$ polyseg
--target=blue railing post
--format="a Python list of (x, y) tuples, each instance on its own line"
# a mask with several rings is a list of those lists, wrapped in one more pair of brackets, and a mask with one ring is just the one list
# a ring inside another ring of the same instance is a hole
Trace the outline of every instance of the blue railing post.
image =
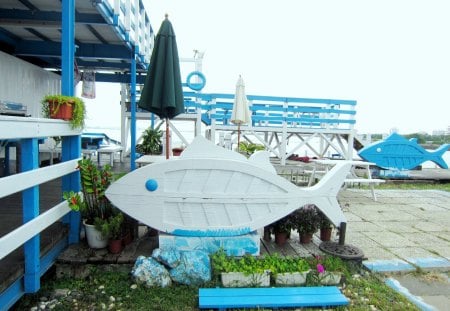
[(131, 138), (130, 169), (131, 171), (135, 170), (136, 166), (135, 159), (136, 161), (136, 54), (134, 48), (132, 52), (131, 65)]
[[(40, 235), (38, 234), (24, 244), (25, 269), (24, 282), (24, 291), (27, 293), (33, 293), (38, 291), (40, 287)], [(23, 139), (21, 142), (21, 172), (37, 169), (39, 165), (38, 161), (39, 157), (38, 142), (35, 138), (33, 139)], [(23, 224), (39, 216), (39, 189), (38, 185), (22, 191), (23, 209)]]
[[(63, 137), (62, 142), (62, 160), (65, 161), (78, 158), (81, 153), (81, 135), (75, 136), (69, 136)], [(65, 218), (65, 222), (68, 222), (70, 227), (69, 232), (68, 244), (75, 244), (79, 242), (80, 226), (80, 213), (71, 211)], [(81, 190), (80, 179), (80, 175), (79, 171), (70, 174), (62, 177), (62, 191), (73, 191), (77, 192)]]
[[(62, 37), (61, 42), (62, 64), (62, 94), (70, 96), (74, 96), (74, 84), (75, 40), (75, 0), (64, 0), (62, 3)], [(79, 157), (81, 153), (81, 136), (71, 136), (63, 137), (62, 142), (62, 160), (65, 161), (75, 159)], [(69, 240), (69, 244), (79, 243), (80, 221), (80, 214), (77, 212), (71, 212), (65, 217), (65, 221), (70, 223)], [(62, 191), (68, 191), (72, 190), (76, 192), (80, 191), (80, 175), (78, 171), (62, 178)]]

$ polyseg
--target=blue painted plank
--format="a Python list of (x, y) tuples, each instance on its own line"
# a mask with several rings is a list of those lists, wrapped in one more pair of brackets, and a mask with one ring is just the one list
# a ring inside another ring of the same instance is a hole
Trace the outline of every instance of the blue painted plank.
[(340, 290), (335, 286), (324, 286), (322, 287), (286, 287), (252, 288), (200, 288), (199, 291), (200, 295), (205, 296), (230, 296), (263, 295), (275, 295), (280, 296), (284, 295), (288, 296), (292, 295), (296, 295), (325, 294), (323, 295), (332, 294), (341, 294)]
[(348, 305), (349, 301), (339, 290), (337, 287), (314, 287), (270, 288), (227, 288), (205, 289), (199, 289), (199, 308), (237, 308), (260, 307), (304, 307), (335, 306)]
[[(40, 287), (40, 274), (39, 276), (40, 264), (39, 258), (40, 252), (40, 236), (38, 233), (24, 244), (25, 269), (24, 284), (25, 292), (29, 293), (33, 293), (38, 291)], [(34, 138), (32, 139), (23, 139), (21, 142), (21, 168), (22, 172), (33, 170), (38, 168), (38, 159), (39, 155), (38, 146), (38, 140)], [(39, 189), (38, 185), (22, 191), (23, 211), (23, 223), (26, 223), (34, 219), (39, 216)]]

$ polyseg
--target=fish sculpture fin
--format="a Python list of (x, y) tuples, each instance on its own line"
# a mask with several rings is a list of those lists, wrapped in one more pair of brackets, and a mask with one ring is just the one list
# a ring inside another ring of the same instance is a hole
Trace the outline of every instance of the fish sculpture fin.
[(418, 139), (416, 138), (410, 138), (409, 141), (413, 143), (418, 144)]
[(450, 144), (444, 144), (434, 151), (429, 153), (431, 154), (431, 156), (430, 160), (437, 164), (439, 166), (444, 169), (448, 169), (448, 165), (447, 164), (442, 157), (445, 152), (450, 149)]
[(313, 199), (311, 203), (316, 205), (329, 219), (336, 227), (339, 227), (341, 222), (346, 222), (346, 218), (337, 200), (337, 196), (344, 182), (347, 177), (352, 166), (351, 162), (347, 161), (343, 161), (335, 165), (315, 186), (311, 187), (314, 192)]
[(270, 162), (270, 153), (267, 151), (256, 151), (256, 152), (252, 154), (249, 158), (249, 162), (256, 166), (257, 166), (263, 169), (272, 173), (277, 174), (276, 170), (272, 164)]
[(199, 158), (213, 158), (228, 159), (241, 161), (245, 161), (248, 159), (237, 152), (232, 151), (216, 145), (202, 136), (198, 135), (194, 139), (180, 155), (180, 159)]

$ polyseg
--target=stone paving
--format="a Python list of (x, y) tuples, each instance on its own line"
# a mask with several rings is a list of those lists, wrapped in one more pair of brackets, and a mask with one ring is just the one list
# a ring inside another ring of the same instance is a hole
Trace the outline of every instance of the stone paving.
[[(375, 272), (385, 273), (388, 285), (405, 294), (423, 310), (449, 310), (450, 302), (450, 193), (442, 191), (430, 190), (376, 190), (378, 201), (373, 201), (370, 191), (358, 189), (348, 189), (339, 193), (339, 201), (348, 220), (346, 236), (346, 243), (356, 246), (362, 250), (366, 258), (363, 263), (367, 268)], [(420, 271), (431, 271), (426, 275), (410, 273)]]

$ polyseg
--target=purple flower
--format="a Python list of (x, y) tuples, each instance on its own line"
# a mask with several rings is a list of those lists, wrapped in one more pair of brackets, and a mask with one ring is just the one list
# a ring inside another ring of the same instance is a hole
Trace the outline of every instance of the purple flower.
[(317, 264), (317, 271), (321, 274), (325, 272), (325, 269), (323, 265), (321, 264)]

